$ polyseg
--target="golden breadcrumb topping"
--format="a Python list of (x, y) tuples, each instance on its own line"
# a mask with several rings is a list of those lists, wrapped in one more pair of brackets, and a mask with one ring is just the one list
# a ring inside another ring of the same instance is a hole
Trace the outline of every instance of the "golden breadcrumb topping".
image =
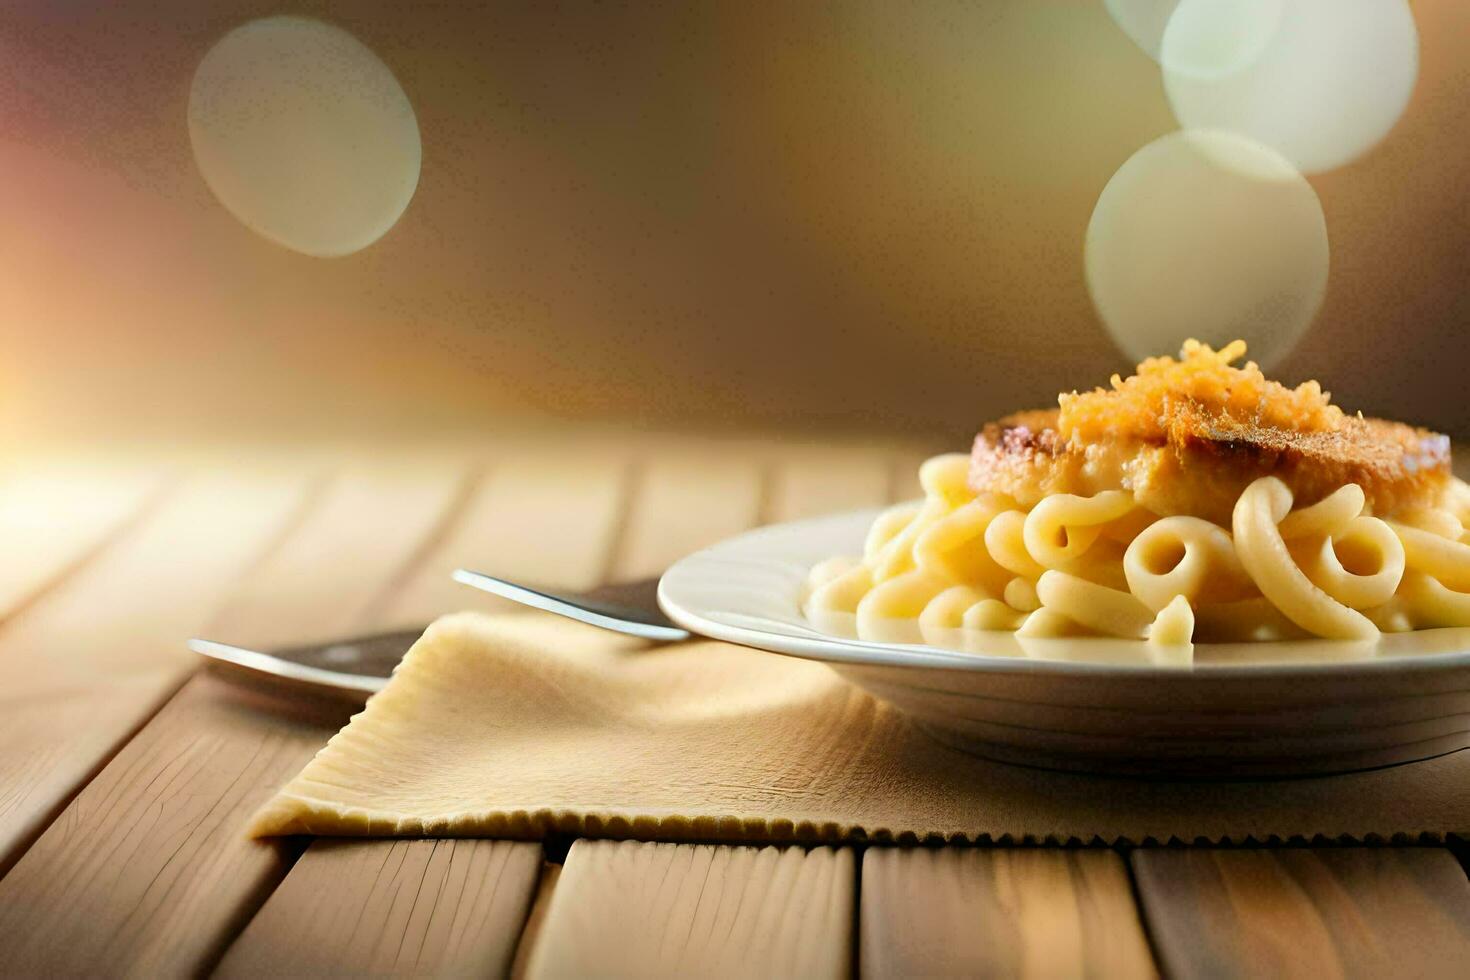
[(1293, 389), (1266, 378), (1253, 360), (1238, 368), (1231, 364), (1246, 353), (1245, 341), (1236, 340), (1218, 351), (1195, 340), (1187, 340), (1178, 360), (1167, 356), (1145, 359), (1130, 378), (1111, 377), (1111, 388), (1060, 395), (1059, 436), (1072, 444), (1131, 438), (1158, 444), (1165, 441), (1170, 420), (1182, 413), (1197, 419), (1216, 419), (1224, 427), (1248, 426), (1302, 433), (1333, 431), (1343, 425), (1343, 411), (1329, 403), (1329, 396), (1315, 380), (1306, 382)]

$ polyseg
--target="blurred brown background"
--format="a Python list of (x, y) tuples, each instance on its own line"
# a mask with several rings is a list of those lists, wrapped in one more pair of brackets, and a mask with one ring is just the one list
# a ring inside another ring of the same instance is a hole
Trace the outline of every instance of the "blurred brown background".
[[(12, 444), (378, 437), (514, 426), (549, 417), (670, 428), (934, 433), (962, 442), (985, 418), (1099, 382), (1126, 364), (1096, 318), (1083, 281), (1082, 237), (1101, 187), (1138, 147), (1175, 127), (1156, 66), (1111, 21), (1100, 0), (802, 4), (401, 4), (324, 2), (21, 3), (0, 16), (0, 431)], [(1470, 3), (1418, 0), (1421, 74), (1409, 111), (1383, 144), (1355, 164), (1311, 179), (1325, 208), (1333, 256), (1327, 298), (1317, 322), (1278, 373), (1288, 381), (1319, 375), (1341, 404), (1470, 434), (1464, 391), (1470, 300)], [(390, 65), (417, 111), (424, 157), (418, 192), (400, 223), (373, 247), (341, 259), (311, 259), (257, 237), (217, 203), (193, 164), (185, 115), (193, 68), (222, 33), (251, 18), (278, 12), (317, 16), (351, 31)]]

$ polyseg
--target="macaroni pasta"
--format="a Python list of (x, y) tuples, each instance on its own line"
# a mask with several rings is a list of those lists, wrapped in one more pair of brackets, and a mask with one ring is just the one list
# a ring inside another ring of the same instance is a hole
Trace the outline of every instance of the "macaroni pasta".
[(872, 525), (861, 558), (825, 561), (809, 573), (807, 603), (809, 610), (855, 613), (859, 636), (878, 636), (886, 620), (915, 619), (930, 627), (1017, 631), (1026, 636), (1106, 635), (1177, 645), (1197, 640), (1280, 639), (1303, 635), (1360, 640), (1388, 632), (1470, 624), (1470, 486), (1454, 479), (1438, 505), (1382, 519), (1373, 515), (1360, 486), (1346, 484), (1310, 506), (1294, 508), (1292, 490), (1274, 475), (1257, 478), (1236, 498), (1229, 527), (1191, 516), (1156, 517), (1123, 490), (1045, 495), (1029, 508), (1000, 493), (974, 493), (966, 483), (968, 456), (950, 453), (927, 461), (919, 472), (925, 499), (885, 511)]

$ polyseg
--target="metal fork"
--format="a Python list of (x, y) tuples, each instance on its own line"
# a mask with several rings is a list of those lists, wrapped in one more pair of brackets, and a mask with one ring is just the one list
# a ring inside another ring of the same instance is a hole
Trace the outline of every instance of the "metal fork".
[[(189, 648), (203, 657), (216, 672), (255, 687), (265, 686), (276, 692), (308, 691), (332, 700), (359, 704), (386, 685), (393, 669), (426, 626), (343, 639), (273, 651), (258, 651), (210, 639), (191, 638)], [(610, 585), (580, 593), (539, 589), (473, 570), (459, 569), (452, 574), (457, 582), (536, 608), (598, 627), (658, 642), (670, 642), (689, 638), (691, 634), (668, 619), (657, 606), (657, 579)]]

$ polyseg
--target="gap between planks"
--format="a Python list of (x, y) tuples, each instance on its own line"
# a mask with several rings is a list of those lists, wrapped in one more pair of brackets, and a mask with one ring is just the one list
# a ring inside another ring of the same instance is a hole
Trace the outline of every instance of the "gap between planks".
[(63, 583), (154, 511), (177, 484), (162, 472), (130, 467), (126, 469), (55, 465), (9, 472), (0, 484), (0, 536), (11, 559), (0, 565), (0, 622), (12, 617)]
[(529, 913), (518, 937), (514, 959), (509, 974), (510, 980), (524, 980), (529, 962), (544, 927), (545, 921), (564, 863), (554, 863), (548, 859), (543, 862), (541, 873)]
[[(884, 503), (888, 495), (890, 462), (872, 454), (838, 455), (775, 466), (757, 466), (694, 452), (618, 466), (598, 466), (599, 479), (579, 479), (580, 504), (558, 496), (558, 473), (536, 466), (500, 466), (482, 489), (481, 500), (469, 507), (464, 527), (443, 542), (424, 563), (426, 572), (467, 564), (510, 577), (527, 577), (528, 561), (503, 545), (523, 538), (527, 526), (535, 530), (523, 551), (545, 554), (548, 539), (555, 545), (539, 579), (558, 573), (570, 587), (587, 581), (587, 576), (625, 578), (749, 526), (763, 512), (772, 519), (793, 519), (823, 512)], [(296, 875), (314, 877), (319, 842), (308, 849), (256, 921), (287, 922), (312, 913), (298, 905), (304, 892), (291, 887)], [(524, 973), (561, 869), (553, 865), (537, 886), (537, 898), (520, 936), (515, 970)], [(266, 932), (246, 930), (225, 962), (302, 966), (286, 952), (268, 960), (259, 954)], [(363, 963), (352, 936), (319, 932), (315, 939), (343, 963)], [(611, 511), (618, 514), (609, 533), (598, 535), (577, 521)], [(394, 846), (391, 842), (354, 842), (346, 845), (372, 866), (370, 856)], [(351, 874), (337, 883), (349, 897), (371, 890)], [(607, 548), (607, 558), (592, 563), (575, 554), (579, 543), (592, 556), (599, 541)], [(455, 963), (434, 959), (437, 969), (456, 970)], [(393, 618), (403, 620), (412, 614), (401, 607)], [(548, 528), (561, 528), (563, 533), (547, 538)], [(452, 903), (442, 914), (453, 915)]]
[[(1452, 855), (1443, 848), (1340, 847), (1336, 848), (1135, 849), (1129, 862), (1141, 872), (1135, 882), (1118, 851), (1098, 848), (865, 848), (849, 891), (823, 901), (811, 898), (810, 870), (792, 872), (778, 885), (780, 861), (797, 868), (832, 849), (654, 844), (581, 840), (573, 845), (529, 956), (521, 957), (525, 975), (536, 978), (583, 975), (843, 975), (851, 965), (841, 953), (851, 941), (837, 925), (858, 907), (858, 971), (863, 977), (1003, 975), (1151, 977), (1164, 965), (1172, 976), (1277, 975), (1302, 977), (1400, 975), (1460, 977), (1470, 965), (1470, 885)], [(753, 925), (739, 912), (748, 893), (775, 909), (825, 909), (833, 914), (816, 925), (786, 923), (803, 938), (797, 943), (770, 923)], [(791, 961), (795, 945), (811, 960)]]
[(996, 847), (897, 848), (872, 846), (863, 853), (860, 922), (860, 976), (871, 978), (918, 976), (1066, 976), (1151, 977), (1157, 974), (1125, 866), (1117, 853), (1107, 849)]
[(1267, 849), (1169, 848), (1135, 850), (1131, 857), (1142, 904), (1162, 966), (1173, 976), (1188, 978), (1232, 974), (1306, 978), (1402, 976), (1459, 978), (1470, 975), (1470, 882), (1450, 851), (1440, 847), (1366, 847), (1288, 848)]
[(230, 948), (217, 970), (220, 977), (281, 976), (440, 975), (446, 973), (503, 976), (510, 967), (518, 935), (527, 917), (541, 864), (541, 848), (533, 843), (481, 840), (405, 840), (374, 842), (317, 839), (303, 857)]
[[(242, 840), (243, 821), (276, 786), (308, 760), (333, 729), (310, 726), (241, 706), (232, 692), (207, 677), (197, 677), (169, 702), (72, 801), (0, 883), (0, 968), (77, 973), (110, 962), (138, 972), (196, 972), (208, 964), (290, 863), (288, 850)], [(295, 635), (316, 629), (350, 630), (387, 575), (391, 575), (449, 498), (450, 483), (426, 487), (390, 473), (342, 475), (313, 503), (300, 525), (254, 568), (233, 606), (215, 620), (227, 639)], [(217, 555), (220, 529), (248, 536), (252, 544), (273, 536), (243, 524), (233, 507), (229, 519), (189, 522), (194, 532), (183, 536), (195, 554)], [(176, 617), (149, 624), (147, 651), (166, 650), (171, 677), (193, 661), (180, 651), (183, 637), (199, 628)], [(169, 526), (147, 554), (179, 547), (178, 527)], [(376, 534), (362, 534), (386, 512), (396, 519)], [(112, 878), (112, 886), (98, 890), (87, 885), (101, 876)], [(119, 860), (116, 833), (129, 845), (127, 860)], [(227, 494), (216, 506), (243, 503)], [(134, 589), (142, 570), (129, 568)], [(335, 558), (338, 567), (323, 567), (323, 558)]]
[[(290, 534), (257, 568), (229, 611), (218, 620), (218, 628), (240, 632), (223, 634), (229, 639), (285, 637), (288, 632), (282, 621), (296, 615), (302, 629), (323, 630), (322, 621), (338, 620), (337, 629), (370, 625), (372, 618), (386, 614), (378, 610), (394, 602), (383, 598), (394, 590), (389, 580), (395, 574), (414, 582), (445, 572), (444, 563), (465, 564), (463, 553), (454, 554), (450, 542), (463, 539), (458, 534), (445, 534), (443, 545), (421, 539), (394, 563), (365, 560), (360, 541), (348, 537), (350, 531), (360, 530), (353, 521), (331, 516), (332, 509), (356, 511), (364, 499), (351, 506), (343, 505), (343, 494), (338, 491), (312, 507), (312, 515), (298, 533)], [(760, 512), (759, 490), (752, 505), (747, 488), (760, 485), (742, 477), (738, 471), (696, 466), (694, 489), (734, 488), (737, 492), (724, 498), (736, 502), (732, 509), (711, 508), (709, 493), (690, 493), (688, 464), (682, 456), (680, 463), (661, 458), (649, 466), (651, 477), (639, 483), (655, 486), (657, 508), (645, 500), (628, 500), (626, 469), (619, 470), (618, 485), (610, 499), (643, 506), (641, 530), (634, 534), (626, 527), (620, 536), (616, 529), (600, 538), (596, 533), (584, 536), (587, 542), (605, 541), (609, 557), (600, 557), (590, 575), (599, 578), (607, 567), (628, 572), (641, 564), (656, 566), (746, 525)], [(205, 910), (202, 918), (165, 901), (156, 908), (137, 942), (128, 948), (134, 963), (155, 967), (168, 965), (195, 968), (212, 961), (220, 945), (268, 890), (274, 874), (277, 878), (285, 868), (280, 855), (264, 861), (259, 850), (245, 862), (247, 874), (233, 873), (223, 877), (206, 875), (196, 907)], [(189, 716), (197, 706), (201, 681), (183, 690), (165, 712), (155, 721), (160, 733), (178, 735), (176, 722), (180, 716), (208, 730), (216, 721)], [(64, 947), (62, 962), (87, 962), (102, 944), (97, 929), (78, 931), (76, 944)], [(60, 860), (54, 847), (40, 847), (20, 881), (39, 882)], [(206, 938), (193, 944), (185, 943), (164, 955), (156, 943), (161, 936), (176, 935), (180, 921), (189, 921)], [(81, 796), (66, 810), (58, 824), (72, 829), (98, 819)], [(254, 779), (265, 784), (254, 788), (267, 790), (301, 764), (303, 757), (279, 762), (279, 773), (263, 780), (260, 773), (238, 772), (231, 782)], [(147, 769), (146, 760), (124, 759), (121, 752), (99, 777), (98, 793), (107, 785), (108, 770), (130, 764), (132, 768), (117, 768), (117, 773), (134, 778), (138, 764)], [(319, 581), (323, 555), (339, 555), (332, 593), (323, 594)], [(204, 851), (174, 852), (163, 867), (177, 866), (181, 871), (204, 860)], [(664, 515), (701, 507), (700, 517), (676, 522), (672, 533), (667, 533)], [(122, 894), (114, 896), (114, 907), (97, 909), (95, 918), (105, 923), (128, 898)], [(224, 808), (230, 817), (240, 819), (254, 806), (239, 801)], [(321, 741), (322, 732), (307, 735), (297, 748), (308, 752)], [(461, 521), (458, 515), (441, 520), (440, 531)], [(150, 725), (139, 734), (140, 753), (154, 725)], [(783, 517), (787, 505), (772, 505), (772, 517)], [(616, 550), (620, 538), (632, 557), (620, 557)], [(413, 603), (398, 607), (400, 614), (414, 611)], [(420, 573), (403, 571), (416, 565), (423, 567)], [(734, 474), (734, 480), (720, 480), (722, 473)], [(216, 799), (209, 813), (227, 801)], [(401, 508), (390, 508), (397, 518), (402, 518)], [(220, 894), (209, 893), (210, 886), (222, 889)], [(214, 845), (215, 833), (205, 835)], [(224, 849), (229, 852), (232, 842), (225, 841)], [(503, 552), (492, 557), (505, 560)], [(461, 498), (472, 495), (462, 489)]]
[(851, 910), (857, 874), (851, 848), (750, 847), (577, 840), (569, 852), (525, 968), (531, 979), (596, 975), (616, 977), (739, 976), (846, 977), (851, 971)]
[[(405, 591), (406, 599), (394, 603), (389, 614), (395, 620), (412, 619), (439, 590), (438, 582), (455, 566), (466, 565), (514, 578), (572, 586), (595, 584), (609, 568), (627, 571), (618, 558), (619, 541), (634, 549), (635, 561), (655, 561), (660, 549), (689, 549), (703, 514), (710, 535), (722, 535), (731, 524), (747, 524), (755, 511), (747, 491), (752, 484), (725, 470), (705, 471), (701, 455), (659, 460), (637, 483), (639, 495), (630, 494), (630, 467), (624, 462), (585, 458), (578, 464), (545, 459), (499, 464), (462, 515), (455, 530), (426, 552)], [(281, 924), (309, 917), (312, 889), (298, 883), (318, 880), (322, 863), (330, 862), (340, 846), (357, 856), (358, 863), (332, 876), (348, 907), (356, 907), (375, 887), (362, 870), (379, 866), (374, 857), (397, 847), (392, 841), (363, 841), (337, 845), (319, 841), (310, 846), (230, 950), (224, 962), (229, 968), (296, 968), (304, 963)], [(366, 966), (354, 929), (328, 928), (314, 931), (313, 963), (338, 962)], [(454, 972), (481, 966), (441, 959), (445, 949), (436, 945), (430, 956), (439, 971)], [(681, 540), (640, 541), (639, 534), (662, 534), (670, 515), (680, 527)], [(523, 930), (519, 919), (501, 935), (495, 951), (513, 950)], [(371, 969), (393, 972), (408, 966), (395, 957), (371, 957)], [(640, 531), (619, 533), (628, 513), (641, 506)], [(458, 914), (455, 898), (434, 905), (434, 916), (453, 918)], [(536, 878), (523, 876), (510, 889), (523, 892), (528, 907)], [(691, 484), (706, 492), (691, 495)], [(658, 506), (649, 510), (648, 494)]]
[(0, 975), (17, 975), (113, 972), (135, 975), (196, 973), (217, 957), (223, 932), (241, 921), (247, 902), (269, 891), (292, 859), (290, 844), (244, 841), (240, 822), (261, 803), (268, 786), (306, 762), (331, 730), (278, 718), (262, 726), (258, 707), (233, 698), (220, 682), (201, 674), (192, 679), (69, 805), (0, 883)]
[[(541, 861), (541, 845), (462, 841), (447, 853), (513, 849), (521, 870), (496, 880), (497, 901), (487, 911), (463, 904), (475, 891), (434, 892), (434, 902), (416, 918), (411, 905), (406, 919), (385, 902), (379, 871), (398, 854), (410, 854), (403, 841), (314, 841), (227, 953), (222, 967), (229, 973), (336, 971), (336, 963), (346, 972), (505, 972), (526, 918)], [(464, 565), (515, 578), (577, 587), (596, 582), (604, 571), (625, 503), (626, 465), (616, 459), (582, 457), (580, 462), (537, 456), (499, 464), (455, 510), (454, 518), (412, 560), (412, 568), (400, 577), (403, 593), (381, 606), (385, 620), (421, 622), (442, 611), (449, 598), (468, 599), (489, 608), (498, 608), (495, 599), (449, 584), (449, 572)], [(413, 962), (403, 959), (402, 949), (362, 943), (359, 920), (384, 921), (397, 917), (415, 937)], [(340, 906), (357, 912), (350, 919), (323, 920), (313, 911), (326, 882), (335, 890)], [(416, 853), (432, 856), (420, 861), (420, 882), (432, 866), (435, 842), (415, 842)], [(290, 924), (305, 920), (317, 923), (308, 939)], [(476, 928), (476, 941), (465, 943), (462, 931)]]
[(534, 979), (581, 976), (848, 976), (856, 970), (863, 977), (1004, 975), (1025, 976), (1087, 975), (1149, 977), (1157, 975), (1124, 863), (1115, 851), (1101, 849), (828, 847), (666, 844), (580, 840), (573, 844), (538, 929), (527, 929), (521, 974)]
[(297, 478), (236, 478), (202, 475), (185, 480), (162, 504), (69, 577), (64, 586), (49, 591), (0, 628), (0, 770), (0, 868), (12, 865), (83, 785), (177, 688), (193, 663), (181, 640), (202, 625), (226, 588), (290, 514), (305, 488)]

